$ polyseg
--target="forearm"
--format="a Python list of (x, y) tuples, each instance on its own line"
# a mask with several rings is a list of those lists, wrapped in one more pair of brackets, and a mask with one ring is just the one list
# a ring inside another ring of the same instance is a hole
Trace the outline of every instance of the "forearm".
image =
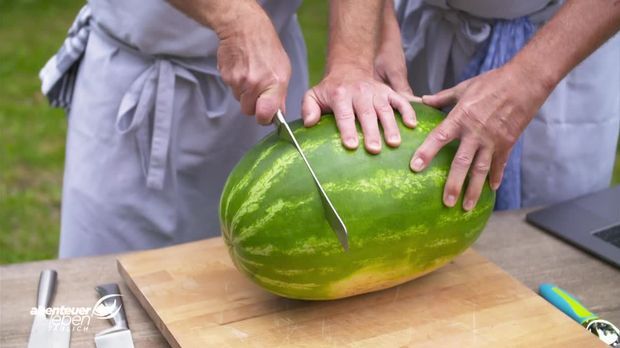
[(363, 2), (352, 0), (330, 0), (330, 18), (329, 22), (330, 32), (326, 69), (326, 73), (339, 66), (353, 66), (367, 71), (372, 74), (373, 70), (374, 60), (379, 43), (383, 12), (384, 0), (368, 0)]
[(617, 32), (620, 28), (620, 0), (569, 0), (547, 24), (543, 26), (533, 38), (509, 64), (528, 75), (537, 78), (548, 93), (577, 65)]
[(261, 6), (254, 0), (236, 0), (232, 1), (228, 0), (168, 0), (170, 4), (201, 24), (214, 30), (220, 39), (229, 35), (242, 26), (237, 25), (243, 21), (261, 19), (265, 19), (267, 16)]
[(380, 46), (388, 43), (401, 45), (401, 40), (400, 29), (394, 10), (394, 0), (385, 0), (384, 10), (383, 15), (383, 20), (381, 33), (381, 39)]

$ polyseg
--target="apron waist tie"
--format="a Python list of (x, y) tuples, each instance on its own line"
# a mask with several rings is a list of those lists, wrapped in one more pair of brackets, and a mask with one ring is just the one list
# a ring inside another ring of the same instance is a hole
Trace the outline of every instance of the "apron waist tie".
[(116, 119), (116, 128), (121, 134), (134, 133), (136, 138), (141, 160), (142, 168), (146, 178), (147, 187), (159, 190), (163, 189), (169, 153), (172, 126), (175, 82), (176, 81), (175, 68), (169, 61), (158, 59), (134, 81), (129, 89), (123, 96)]
[(141, 166), (146, 179), (147, 187), (159, 190), (163, 189), (167, 170), (174, 172), (174, 159), (171, 153), (172, 133), (174, 129), (173, 119), (175, 116), (174, 105), (177, 77), (191, 83), (190, 98), (192, 116), (214, 119), (227, 115), (230, 111), (228, 106), (237, 103), (229, 88), (220, 77), (215, 56), (188, 57), (150, 54), (141, 51), (116, 38), (111, 32), (99, 25), (92, 13), (90, 6), (86, 4), (79, 13), (71, 27), (66, 38), (61, 47), (40, 72), (42, 91), (48, 98), (54, 107), (63, 107), (68, 112), (72, 102), (73, 92), (80, 62), (84, 56), (90, 35), (94, 35), (113, 47), (137, 57), (141, 58), (142, 62), (134, 63), (144, 65), (144, 70), (132, 83), (122, 97), (116, 117), (116, 128), (119, 133), (128, 136), (135, 136), (141, 159)]
[[(144, 54), (111, 36), (102, 28), (94, 23), (92, 32), (114, 46), (143, 58), (148, 66), (133, 82), (123, 96), (121, 100), (116, 119), (116, 129), (121, 134), (134, 134), (141, 159), (141, 166), (146, 179), (146, 186), (151, 189), (162, 190), (164, 186), (166, 173), (169, 168), (174, 173), (174, 161), (169, 160), (173, 129), (175, 86), (177, 78), (181, 78), (193, 84), (197, 92), (201, 92), (199, 82), (192, 72), (175, 60), (164, 57), (153, 56)], [(196, 93), (200, 100), (195, 104), (198, 108), (197, 115), (206, 115), (210, 118), (218, 117), (222, 115), (207, 112), (204, 99), (200, 97), (203, 93)]]

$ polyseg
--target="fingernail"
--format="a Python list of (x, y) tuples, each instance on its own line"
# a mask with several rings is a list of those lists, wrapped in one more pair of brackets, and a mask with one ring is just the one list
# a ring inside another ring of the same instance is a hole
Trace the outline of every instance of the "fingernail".
[(453, 207), (455, 205), (456, 201), (456, 199), (454, 195), (448, 195), (445, 200), (445, 204), (449, 207)]
[(398, 143), (400, 140), (400, 136), (395, 134), (396, 135), (391, 135), (389, 138), (390, 142), (393, 143)]
[(467, 200), (466, 200), (463, 206), (464, 210), (469, 211), (473, 209), (475, 205), (473, 200), (469, 199)]
[(491, 183), (491, 188), (493, 191), (497, 191), (499, 187), (500, 183), (498, 182), (493, 182), (495, 183)]
[(346, 143), (347, 147), (353, 148), (357, 147), (357, 142), (355, 138), (346, 138), (345, 141), (345, 145)]
[(368, 146), (371, 150), (375, 151), (379, 151), (380, 150), (380, 146), (379, 142), (375, 141), (370, 141), (372, 142), (369, 142)]
[(412, 164), (412, 169), (415, 171), (420, 171), (423, 169), (424, 165), (424, 161), (420, 158), (415, 158)]

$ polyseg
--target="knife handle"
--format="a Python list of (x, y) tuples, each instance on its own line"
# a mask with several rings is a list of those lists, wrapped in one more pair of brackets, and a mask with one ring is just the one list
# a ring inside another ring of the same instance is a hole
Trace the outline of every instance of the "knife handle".
[(599, 317), (588, 310), (588, 309), (570, 294), (558, 287), (552, 284), (545, 283), (540, 285), (539, 290), (541, 296), (554, 305), (563, 312), (579, 323), (583, 325), (590, 321), (598, 318)]
[(123, 303), (122, 298), (118, 284), (114, 283), (107, 284), (99, 285), (95, 288), (98, 293), (102, 297), (109, 295), (119, 295), (112, 298), (107, 299), (102, 302), (106, 305), (113, 305), (115, 300), (121, 308), (118, 311), (113, 317), (109, 319), (112, 323), (114, 329), (129, 329)]
[(57, 277), (57, 272), (54, 270), (47, 269), (49, 270), (43, 270), (40, 275), (39, 280), (37, 296), (37, 308), (46, 308), (50, 307), (55, 292)]

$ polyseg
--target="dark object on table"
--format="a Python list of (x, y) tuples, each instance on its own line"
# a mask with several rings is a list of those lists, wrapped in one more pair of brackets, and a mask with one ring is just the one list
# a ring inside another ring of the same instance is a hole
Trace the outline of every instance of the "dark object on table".
[(580, 197), (529, 213), (526, 217), (526, 221), (552, 234), (585, 250), (615, 266), (620, 268), (620, 185)]

